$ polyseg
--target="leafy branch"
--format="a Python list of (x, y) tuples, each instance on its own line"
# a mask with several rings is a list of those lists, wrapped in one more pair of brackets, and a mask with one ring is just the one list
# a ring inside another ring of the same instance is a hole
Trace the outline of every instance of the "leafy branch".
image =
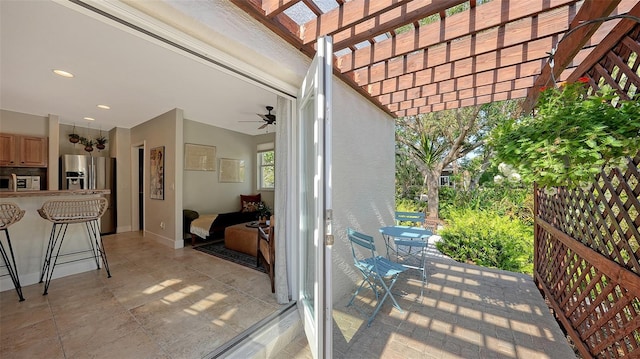
[(494, 130), (490, 141), (496, 151), (498, 160), (510, 164), (518, 169), (525, 179), (536, 181), (543, 186), (564, 186), (573, 187), (582, 186), (592, 181), (595, 174), (599, 173), (604, 166), (612, 163), (619, 164), (625, 156), (635, 155), (640, 149), (640, 104), (637, 98), (629, 100), (622, 100), (610, 89), (602, 89), (588, 96), (586, 87), (582, 78), (580, 82), (567, 84), (560, 88), (547, 89), (542, 92), (534, 115), (508, 121)]

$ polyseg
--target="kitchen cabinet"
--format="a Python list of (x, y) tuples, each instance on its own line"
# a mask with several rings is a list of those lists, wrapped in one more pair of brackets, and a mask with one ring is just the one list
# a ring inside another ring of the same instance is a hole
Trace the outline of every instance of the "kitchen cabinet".
[(6, 134), (0, 134), (0, 166), (9, 167), (47, 167), (48, 163), (48, 141), (46, 137)]

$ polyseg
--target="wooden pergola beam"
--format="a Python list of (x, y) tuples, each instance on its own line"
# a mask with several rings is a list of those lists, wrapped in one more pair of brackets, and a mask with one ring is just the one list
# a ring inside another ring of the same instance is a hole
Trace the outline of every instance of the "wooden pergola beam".
[[(377, 96), (378, 99), (388, 102), (385, 106), (391, 111), (395, 112), (400, 109), (400, 103), (406, 110), (409, 101), (413, 101), (409, 107), (423, 108), (428, 104), (435, 108), (441, 103), (447, 102), (451, 105), (451, 101), (458, 100), (464, 100), (459, 103), (467, 106), (468, 100), (475, 97), (485, 96), (494, 93), (518, 90), (523, 90), (518, 92), (522, 96), (509, 98), (517, 98), (526, 97), (526, 93), (522, 92), (533, 86), (536, 76), (520, 77), (510, 80), (495, 83), (481, 84), (470, 86), (461, 84), (458, 89), (455, 81), (446, 81), (442, 83), (433, 83), (423, 86)], [(460, 88), (463, 86), (468, 86), (465, 88)]]
[[(548, 3), (544, 2), (517, 1), (513, 2), (496, 0), (476, 7), (470, 10), (447, 17), (442, 22), (429, 24), (378, 43), (371, 47), (365, 47), (354, 52), (339, 57), (337, 63), (342, 72), (350, 71), (399, 56), (408, 54), (418, 50), (475, 34), (481, 31), (499, 27), (518, 20), (532, 17), (536, 15), (541, 19), (551, 10), (560, 7), (567, 7), (564, 12), (559, 12), (558, 17), (564, 17), (564, 23), (560, 25), (563, 29), (567, 28), (568, 21), (567, 16), (571, 19), (577, 10), (576, 0), (555, 0)], [(516, 35), (520, 31), (527, 31), (521, 25), (514, 23), (515, 30), (511, 34)], [(553, 19), (554, 23), (557, 24), (557, 19)]]
[[(298, 36), (299, 28), (286, 14), (280, 13), (273, 18), (269, 18), (265, 17), (264, 10), (251, 1), (239, 0), (228, 0), (230, 1), (258, 21), (263, 24), (303, 53), (311, 58), (315, 55), (315, 51), (312, 47), (304, 46)], [(286, 0), (274, 0), (277, 1), (288, 1)]]
[(314, 1), (310, 0), (302, 0), (305, 5), (317, 16), (319, 16), (323, 13), (321, 9), (316, 5)]
[[(417, 96), (408, 90), (400, 96), (393, 96), (397, 94), (392, 94), (393, 101), (388, 106), (392, 111), (405, 110), (416, 107), (423, 107), (429, 105), (435, 105), (439, 103), (450, 103), (457, 100), (464, 101), (475, 98), (482, 97), (495, 93), (512, 92), (518, 90), (524, 90), (533, 85), (535, 78), (532, 76), (529, 77), (516, 79), (462, 90), (456, 90), (446, 93), (429, 96)], [(411, 89), (415, 91), (420, 89)]]
[[(367, 71), (360, 69), (354, 73), (354, 79), (362, 86), (374, 85), (378, 82), (411, 77), (415, 78), (416, 72), (430, 71), (434, 82), (440, 81), (446, 78), (453, 78), (503, 67), (531, 60), (546, 58), (548, 50), (553, 47), (558, 39), (553, 35), (525, 44), (521, 44), (471, 57), (460, 57), (454, 61), (445, 61), (453, 51), (442, 51), (442, 55), (429, 52), (417, 54), (402, 61), (396, 61), (379, 65)], [(419, 69), (418, 63), (424, 66), (425, 57), (428, 62), (427, 68), (417, 71), (411, 71), (407, 69)]]
[[(407, 79), (407, 75), (419, 73), (422, 78), (432, 76), (434, 82), (439, 81), (439, 77), (445, 76), (458, 77), (469, 74), (507, 66), (529, 60), (548, 58), (547, 52), (556, 44), (557, 36), (548, 36), (530, 42), (526, 42), (496, 51), (466, 58), (464, 52), (450, 50), (449, 46), (436, 48), (432, 51), (408, 56), (404, 63), (400, 60), (376, 65), (371, 69), (361, 69), (353, 72), (353, 79), (362, 86), (367, 86), (369, 92), (373, 95), (383, 94), (381, 87), (382, 81), (397, 78)], [(598, 43), (608, 31), (599, 31), (589, 41)], [(493, 41), (475, 41), (474, 46), (482, 52), (482, 46)], [(614, 23), (604, 24), (602, 30), (613, 29)], [(460, 57), (460, 61), (444, 62), (448, 58), (454, 60)], [(465, 46), (456, 46), (456, 50), (468, 48)], [(418, 71), (412, 70), (425, 67), (425, 62), (428, 67)], [(589, 53), (590, 49), (579, 51)], [(456, 44), (465, 45), (462, 41)]]
[(431, 105), (442, 102), (449, 102), (455, 100), (464, 100), (480, 96), (484, 96), (492, 93), (503, 92), (526, 89), (532, 86), (535, 80), (534, 76), (514, 79), (487, 85), (475, 86), (470, 88), (440, 93), (436, 91), (429, 95), (429, 91), (425, 90), (425, 95), (423, 96), (421, 87), (405, 90), (391, 94), (391, 102), (387, 105), (399, 104), (399, 109), (407, 109), (413, 107), (421, 107), (431, 103)]
[(490, 94), (462, 100), (457, 100), (418, 107), (414, 107), (406, 110), (400, 109), (394, 110), (394, 115), (398, 117), (413, 116), (423, 113), (426, 113), (445, 110), (471, 106), (480, 105), (497, 101), (502, 101), (511, 99), (522, 98), (526, 96), (527, 90), (522, 88), (521, 90), (517, 90)]
[[(572, 73), (566, 81), (573, 82), (577, 81), (579, 77), (583, 76), (586, 72), (602, 59), (613, 47), (617, 45), (621, 38), (622, 38), (637, 24), (634, 20), (628, 19), (622, 19), (615, 27), (597, 46), (590, 54)], [(627, 13), (629, 15), (640, 17), (640, 1)]]
[[(261, 6), (264, 11), (264, 15), (270, 18), (272, 18), (284, 11), (290, 7), (296, 4), (299, 0), (262, 0)], [(235, 1), (234, 4), (237, 5)]]
[(414, 0), (410, 2), (355, 25), (335, 33), (334, 38), (334, 50), (337, 51), (366, 40), (391, 31), (406, 24), (414, 22), (454, 6), (465, 2), (467, 0)]
[(358, 0), (354, 0), (345, 4), (315, 18), (302, 25), (301, 36), (304, 45), (314, 43), (319, 36), (332, 35), (349, 27), (352, 27), (356, 25), (409, 2), (410, 0), (380, 0), (376, 1)]
[[(439, 95), (446, 92), (459, 91), (476, 87), (532, 76), (537, 74), (544, 64), (544, 60), (536, 60), (525, 62), (502, 68), (476, 73), (461, 77), (448, 79), (443, 81), (425, 84), (422, 88), (421, 96)], [(394, 91), (387, 91), (383, 90), (383, 94), (376, 97), (383, 106), (395, 102), (390, 94)], [(396, 83), (393, 82), (383, 83), (383, 87), (387, 86), (391, 88), (396, 87)]]
[[(554, 55), (554, 63), (553, 72), (548, 62), (543, 68), (535, 84), (530, 90), (526, 100), (523, 104), (522, 108), (524, 113), (529, 113), (533, 108), (539, 96), (541, 88), (550, 85), (553, 77), (557, 78), (598, 28), (602, 23), (592, 23), (594, 24), (584, 25), (577, 29), (569, 36), (561, 40)], [(621, 0), (600, 1), (598, 0), (585, 0), (578, 13), (571, 23), (570, 29), (576, 28), (583, 22), (602, 17), (608, 16), (617, 6)]]

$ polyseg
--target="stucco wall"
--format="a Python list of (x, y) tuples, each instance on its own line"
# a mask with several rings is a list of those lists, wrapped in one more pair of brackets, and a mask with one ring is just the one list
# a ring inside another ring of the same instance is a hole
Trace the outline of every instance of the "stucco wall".
[(372, 105), (344, 83), (334, 78), (333, 95), (333, 156), (332, 160), (333, 172), (333, 197), (335, 243), (333, 249), (333, 295), (335, 305), (347, 305), (339, 300), (354, 289), (355, 283), (361, 281), (361, 274), (354, 269), (349, 242), (346, 233), (349, 226), (375, 237), (378, 251), (384, 254), (384, 243), (378, 229), (382, 226), (392, 224), (395, 207), (394, 199), (395, 173), (395, 151), (394, 122), (380, 110)]

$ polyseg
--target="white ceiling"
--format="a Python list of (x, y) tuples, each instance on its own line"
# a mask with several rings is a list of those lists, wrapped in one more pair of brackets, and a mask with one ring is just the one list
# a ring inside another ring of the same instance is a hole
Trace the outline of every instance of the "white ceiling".
[[(116, 27), (50, 1), (0, 1), (0, 108), (13, 111), (43, 116), (50, 114), (59, 115), (60, 123), (108, 130), (114, 127), (130, 128), (175, 108), (183, 108), (185, 118), (252, 135), (266, 133), (257, 129), (263, 123), (257, 113), (266, 113), (265, 105), (275, 106), (276, 98), (275, 94), (195, 60), (187, 55), (169, 50), (139, 35), (135, 36)], [(63, 69), (76, 75), (72, 80), (53, 74), (52, 69)], [(112, 110), (102, 110), (96, 107), (99, 103), (109, 105)], [(83, 117), (94, 117), (95, 121), (89, 122)], [(268, 126), (268, 131), (273, 132), (273, 126)]]

